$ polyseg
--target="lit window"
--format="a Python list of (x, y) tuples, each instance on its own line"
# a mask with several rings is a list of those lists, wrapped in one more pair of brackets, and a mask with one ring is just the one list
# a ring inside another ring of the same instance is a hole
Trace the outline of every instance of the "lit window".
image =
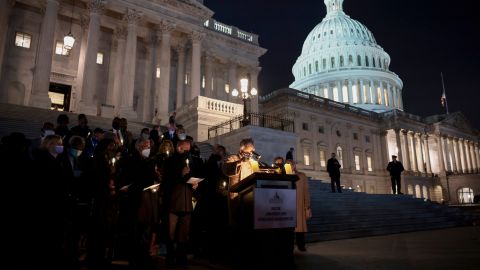
[(344, 85), (342, 88), (343, 100), (344, 103), (348, 103), (349, 102), (348, 91), (348, 87)]
[(156, 78), (160, 78), (161, 74), (161, 70), (160, 67), (157, 67), (156, 70)]
[(69, 55), (69, 50), (65, 49), (64, 47), (64, 43), (59, 41), (57, 41), (56, 44), (55, 54), (65, 56)]
[(360, 171), (360, 159), (359, 155), (355, 155), (355, 169), (358, 171)]
[(338, 89), (339, 88), (335, 87), (333, 89), (333, 97), (334, 101), (338, 102), (339, 100), (339, 94)]
[(458, 202), (462, 204), (465, 203), (473, 203), (474, 201), (474, 196), (473, 191), (472, 189), (467, 187), (468, 188), (462, 188), (457, 191), (458, 198)]
[(304, 164), (307, 166), (311, 165), (310, 164), (310, 154), (307, 148), (306, 150), (305, 148), (304, 153)]
[(325, 155), (325, 151), (321, 150), (320, 151), (320, 166), (322, 167), (326, 167)]
[(103, 63), (103, 53), (99, 52), (97, 54), (97, 58), (96, 63), (100, 65), (104, 64)]
[(207, 87), (206, 86), (205, 76), (202, 76), (202, 83), (201, 87), (203, 88)]
[(381, 106), (382, 102), (381, 91), (380, 87), (377, 87), (377, 104), (380, 104)]
[(228, 94), (230, 92), (230, 88), (229, 84), (225, 84), (225, 92)]
[(28, 34), (20, 32), (18, 32), (16, 33), (15, 44), (16, 46), (24, 48), (30, 48), (32, 36)]
[(372, 158), (369, 156), (367, 156), (367, 163), (368, 171), (371, 172), (373, 171), (372, 164)]
[(190, 78), (188, 73), (186, 73), (185, 76), (185, 82), (184, 80), (186, 86), (187, 85), (190, 83)]
[[(341, 169), (343, 169), (343, 156), (342, 149), (339, 145), (337, 148), (337, 159), (339, 162), (341, 166)], [(337, 132), (339, 132), (338, 130)]]
[(356, 104), (358, 103), (359, 97), (358, 89), (357, 85), (353, 85), (352, 87), (353, 97), (353, 103)]

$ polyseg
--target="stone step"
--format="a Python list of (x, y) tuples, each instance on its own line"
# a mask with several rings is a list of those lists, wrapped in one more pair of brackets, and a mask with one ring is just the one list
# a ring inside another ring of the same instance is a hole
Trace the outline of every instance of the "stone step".
[(327, 232), (312, 232), (306, 234), (306, 241), (309, 242), (325, 241), (332, 240), (345, 239), (363, 237), (380, 235), (400, 233), (416, 231), (441, 229), (454, 227), (463, 225), (462, 223), (457, 221), (447, 221), (449, 222), (435, 223), (423, 223), (421, 227), (417, 224), (409, 225), (397, 225), (393, 224), (390, 226), (364, 228), (356, 230), (339, 230)]

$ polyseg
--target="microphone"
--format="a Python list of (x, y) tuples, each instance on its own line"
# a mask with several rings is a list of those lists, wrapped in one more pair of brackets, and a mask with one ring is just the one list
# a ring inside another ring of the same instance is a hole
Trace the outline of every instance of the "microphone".
[(254, 151), (250, 152), (255, 156), (256, 156), (257, 159), (260, 159), (261, 157), (262, 156)]

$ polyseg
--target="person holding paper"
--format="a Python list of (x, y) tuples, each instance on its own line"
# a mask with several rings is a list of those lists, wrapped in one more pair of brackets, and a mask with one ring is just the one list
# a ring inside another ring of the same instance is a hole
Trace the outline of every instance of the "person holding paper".
[[(166, 160), (164, 164), (164, 175), (163, 182), (165, 190), (164, 191), (165, 200), (168, 213), (169, 225), (169, 240), (167, 244), (167, 264), (171, 265), (175, 263), (181, 265), (187, 264), (186, 247), (190, 230), (191, 215), (193, 211), (192, 196), (193, 190), (197, 188), (198, 183), (187, 184), (188, 180), (193, 177), (200, 177), (201, 165), (191, 158), (189, 153), (191, 148), (191, 144), (189, 140), (180, 140), (177, 144), (175, 153)], [(177, 244), (175, 249), (175, 243)]]

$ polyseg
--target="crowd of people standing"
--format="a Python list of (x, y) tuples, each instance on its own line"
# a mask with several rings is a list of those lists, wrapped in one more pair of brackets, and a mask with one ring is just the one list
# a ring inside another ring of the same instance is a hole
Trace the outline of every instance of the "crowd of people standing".
[[(141, 134), (134, 136), (128, 129), (127, 119), (115, 117), (110, 130), (104, 130), (100, 128), (90, 129), (87, 117), (81, 113), (78, 117), (78, 124), (70, 129), (68, 115), (62, 114), (57, 117), (57, 124), (44, 123), (39, 138), (27, 139), (23, 133), (14, 132), (3, 138), (0, 147), (0, 161), (2, 173), (8, 176), (5, 189), (9, 194), (3, 197), (6, 217), (6, 227), (3, 239), (7, 240), (9, 259), (21, 269), (32, 269), (44, 264), (48, 269), (109, 269), (113, 260), (127, 260), (130, 269), (153, 269), (152, 255), (159, 254), (160, 247), (166, 246), (166, 264), (183, 265), (187, 263), (187, 252), (202, 256), (214, 257), (223, 241), (213, 230), (228, 227), (226, 211), (227, 199), (224, 182), (229, 180), (223, 174), (221, 168), (226, 151), (223, 146), (215, 146), (209, 160), (200, 159), (200, 151), (192, 137), (186, 134), (184, 128), (171, 118), (166, 132), (162, 132), (159, 127), (142, 129)], [(25, 251), (33, 246), (35, 251), (29, 250), (29, 260), (24, 260)], [(188, 182), (190, 178), (204, 179), (200, 185), (196, 182)]]

